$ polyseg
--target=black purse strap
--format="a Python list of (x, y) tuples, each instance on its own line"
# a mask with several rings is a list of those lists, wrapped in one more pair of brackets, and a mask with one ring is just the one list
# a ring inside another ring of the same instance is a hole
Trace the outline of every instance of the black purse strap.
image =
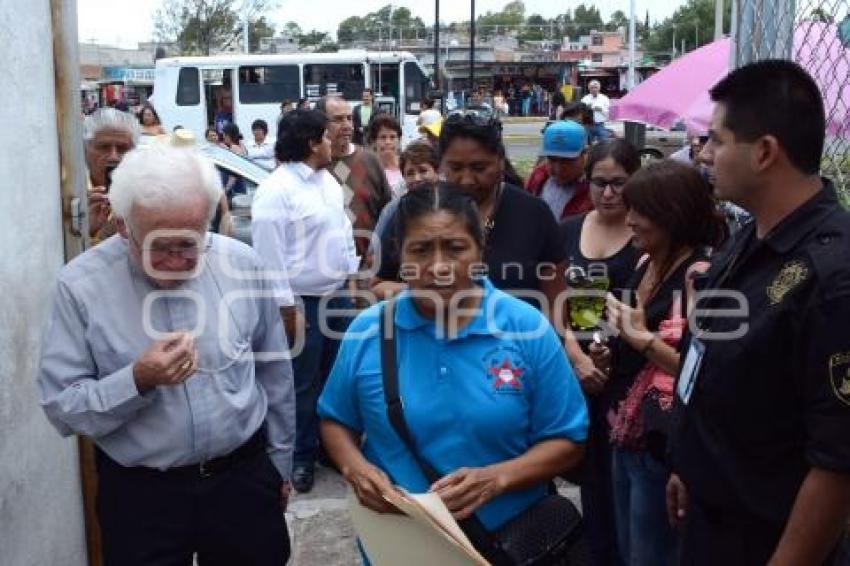
[[(413, 438), (407, 425), (403, 410), (403, 401), (400, 395), (399, 386), (394, 317), (394, 300), (390, 300), (385, 303), (380, 316), (380, 327), (382, 376), (385, 402), (389, 421), (416, 461), (429, 483), (434, 483), (443, 476), (420, 455)], [(470, 518), (457, 522), (476, 548), (494, 566), (510, 565), (512, 562), (507, 555), (499, 546), (474, 513)]]
[(385, 305), (381, 313), (380, 329), (381, 335), (381, 351), (383, 386), (385, 402), (389, 421), (403, 442), (411, 452), (428, 481), (433, 484), (442, 477), (429, 463), (422, 458), (418, 451), (405, 419), (403, 411), (403, 401), (400, 396), (396, 347), (394, 317), (394, 301), (390, 300)]

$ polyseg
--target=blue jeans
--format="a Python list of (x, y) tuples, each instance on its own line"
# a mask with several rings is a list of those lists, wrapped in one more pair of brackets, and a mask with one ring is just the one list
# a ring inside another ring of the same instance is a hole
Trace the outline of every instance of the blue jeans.
[[(312, 468), (318, 452), (318, 426), (317, 403), (326, 379), (335, 360), (340, 340), (323, 335), (320, 319), (324, 319), (327, 327), (336, 332), (345, 332), (351, 320), (349, 317), (331, 316), (326, 312), (319, 312), (321, 297), (302, 296), (305, 318), (308, 325), (303, 349), (292, 361), (296, 399), (296, 432), (294, 456), (294, 465)], [(349, 296), (336, 296), (327, 301), (327, 309), (349, 309), (354, 307)]]
[(604, 123), (596, 123), (588, 129), (589, 137), (589, 142), (592, 143), (596, 141), (602, 142), (608, 139), (609, 133), (606, 128)]
[(670, 474), (668, 469), (646, 451), (625, 449), (614, 446), (612, 466), (615, 517), (618, 545), (621, 557), (628, 566), (661, 566), (673, 564), (675, 559), (675, 537), (673, 529), (669, 526), (666, 509), (666, 484)]

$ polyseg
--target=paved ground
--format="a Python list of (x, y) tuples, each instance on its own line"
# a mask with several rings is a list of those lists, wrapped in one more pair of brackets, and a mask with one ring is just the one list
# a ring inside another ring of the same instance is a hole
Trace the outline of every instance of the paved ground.
[[(296, 494), (291, 501), (286, 515), (292, 541), (293, 559), (289, 562), (293, 566), (352, 566), (360, 564), (359, 555), (356, 550), (354, 533), (348, 516), (348, 503), (349, 491), (343, 479), (335, 472), (326, 468), (317, 468), (316, 485), (310, 494)], [(558, 489), (580, 506), (578, 488), (562, 482)]]

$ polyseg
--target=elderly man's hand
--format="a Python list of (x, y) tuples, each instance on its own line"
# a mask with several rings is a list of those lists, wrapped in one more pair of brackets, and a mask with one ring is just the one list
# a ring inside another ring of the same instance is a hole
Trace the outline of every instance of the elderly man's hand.
[(133, 366), (133, 375), (138, 391), (143, 393), (161, 385), (175, 385), (183, 382), (197, 370), (197, 353), (192, 336), (187, 332), (176, 332), (168, 335), (164, 338), (153, 343), (138, 359)]
[(89, 237), (94, 237), (108, 221), (111, 210), (106, 188), (102, 186), (88, 188), (88, 194)]

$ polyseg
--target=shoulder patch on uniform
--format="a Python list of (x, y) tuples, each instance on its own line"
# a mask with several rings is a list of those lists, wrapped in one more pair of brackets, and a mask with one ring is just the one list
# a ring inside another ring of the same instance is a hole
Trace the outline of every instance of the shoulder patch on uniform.
[(799, 260), (795, 260), (787, 263), (782, 267), (777, 275), (766, 290), (770, 306), (779, 304), (785, 296), (790, 291), (808, 278), (809, 274), (809, 268), (806, 264)]
[(837, 398), (845, 404), (850, 405), (850, 352), (846, 352), (832, 355), (829, 360), (829, 369), (830, 379), (833, 391)]

